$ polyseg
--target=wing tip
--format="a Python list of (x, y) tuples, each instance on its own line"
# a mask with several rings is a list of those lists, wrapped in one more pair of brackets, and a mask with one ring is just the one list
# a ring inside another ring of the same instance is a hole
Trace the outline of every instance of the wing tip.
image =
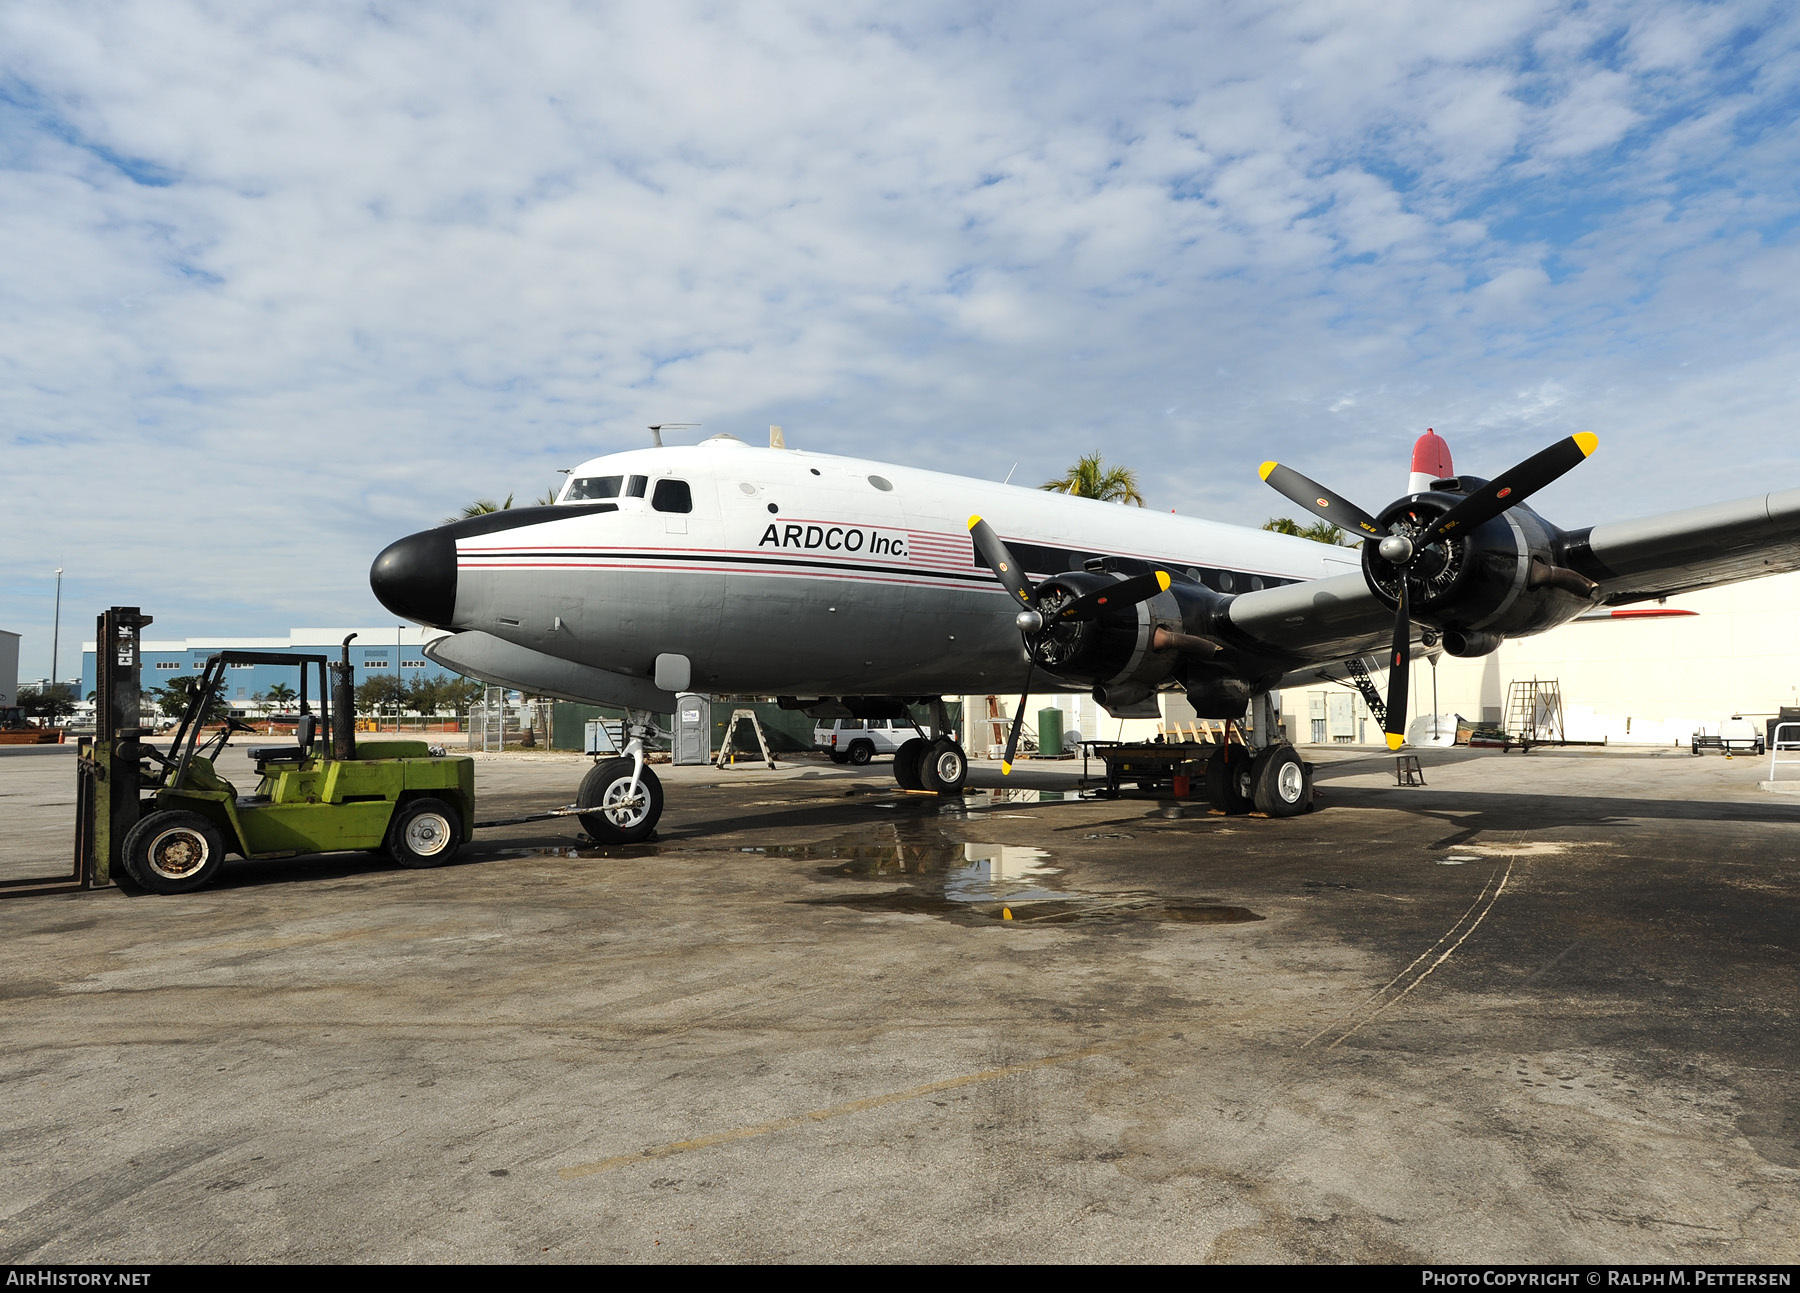
[(1597, 435), (1590, 432), (1575, 433), (1572, 438), (1585, 457), (1590, 456), (1596, 450), (1598, 442)]

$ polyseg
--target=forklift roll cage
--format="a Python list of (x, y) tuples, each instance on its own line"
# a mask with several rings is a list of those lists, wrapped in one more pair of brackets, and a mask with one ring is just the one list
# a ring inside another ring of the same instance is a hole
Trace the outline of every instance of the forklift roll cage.
[[(303, 754), (309, 751), (320, 727), (328, 743), (333, 738), (327, 677), (328, 656), (311, 654), (301, 655), (228, 649), (208, 656), (200, 680), (191, 693), (170, 749), (169, 761), (157, 773), (153, 786), (180, 787), (197, 752), (206, 714), (215, 700), (224, 703), (225, 671), (231, 665), (264, 665), (299, 669), (297, 750)], [(308, 668), (317, 668), (319, 721), (316, 727), (307, 723), (312, 714), (308, 691)], [(252, 730), (228, 715), (218, 737), (222, 749), (232, 730)]]

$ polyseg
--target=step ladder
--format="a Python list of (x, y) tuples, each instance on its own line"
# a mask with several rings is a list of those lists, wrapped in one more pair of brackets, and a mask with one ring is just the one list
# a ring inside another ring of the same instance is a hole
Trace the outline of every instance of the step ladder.
[(765, 731), (754, 709), (735, 709), (728, 723), (727, 730), (714, 766), (722, 769), (727, 767), (734, 753), (737, 733), (740, 721), (748, 721), (751, 725), (761, 750), (763, 760), (771, 771), (776, 768), (776, 762), (771, 752)]

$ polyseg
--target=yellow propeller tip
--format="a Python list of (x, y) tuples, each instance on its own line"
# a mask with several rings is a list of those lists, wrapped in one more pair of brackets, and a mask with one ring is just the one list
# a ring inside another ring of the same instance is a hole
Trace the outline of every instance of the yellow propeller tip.
[(1404, 737), (1399, 734), (1390, 734), (1386, 734), (1386, 743), (1391, 751), (1398, 751), (1404, 743)]
[(1576, 433), (1572, 438), (1585, 456), (1591, 456), (1597, 447), (1598, 440), (1596, 435), (1590, 432)]
[(1003, 776), (1010, 775), (1012, 768), (1012, 764), (1004, 761), (1003, 760), (1002, 767)]
[(1171, 577), (1165, 572), (1160, 570), (1155, 572), (1158, 585), (1161, 590), (1166, 591), (1171, 587)]
[(1276, 468), (1279, 464), (1273, 461), (1268, 461), (1261, 464), (1259, 468), (1259, 477), (1266, 482), (1269, 476)]
[(968, 528), (972, 530), (974, 528), (982, 522), (982, 518), (978, 515), (971, 515), (968, 520)]

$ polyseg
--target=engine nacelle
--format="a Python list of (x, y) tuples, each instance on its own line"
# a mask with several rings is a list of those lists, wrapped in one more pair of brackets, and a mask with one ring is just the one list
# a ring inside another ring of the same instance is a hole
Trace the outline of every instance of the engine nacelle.
[(1487, 655), (1498, 649), (1505, 639), (1499, 635), (1480, 631), (1468, 631), (1449, 629), (1442, 632), (1441, 641), (1445, 651), (1452, 656), (1462, 658), (1475, 658)]
[(1083, 572), (1060, 575), (1039, 586), (1039, 608), (1048, 625), (1037, 640), (1038, 663), (1059, 677), (1089, 685), (1096, 699), (1113, 712), (1139, 706), (1172, 681), (1184, 687), (1199, 717), (1240, 718), (1250, 698), (1276, 678), (1244, 678), (1241, 660), (1230, 660), (1212, 637), (1233, 597), (1181, 579), (1157, 596), (1088, 621), (1057, 624), (1056, 611), (1073, 599), (1116, 581), (1109, 574)]
[[(1574, 617), (1589, 607), (1597, 586), (1559, 563), (1566, 537), (1560, 529), (1521, 504), (1460, 535), (1424, 551), (1412, 565), (1410, 611), (1414, 622), (1440, 630), (1450, 655), (1481, 656), (1494, 650), (1508, 637), (1537, 633)], [(1409, 536), (1419, 533), (1487, 482), (1474, 477), (1461, 477), (1459, 491), (1433, 491), (1405, 498), (1387, 508), (1377, 519), (1381, 526)], [(1373, 592), (1391, 606), (1397, 606), (1399, 569), (1379, 555), (1378, 545), (1369, 542), (1362, 550), (1363, 571)]]

